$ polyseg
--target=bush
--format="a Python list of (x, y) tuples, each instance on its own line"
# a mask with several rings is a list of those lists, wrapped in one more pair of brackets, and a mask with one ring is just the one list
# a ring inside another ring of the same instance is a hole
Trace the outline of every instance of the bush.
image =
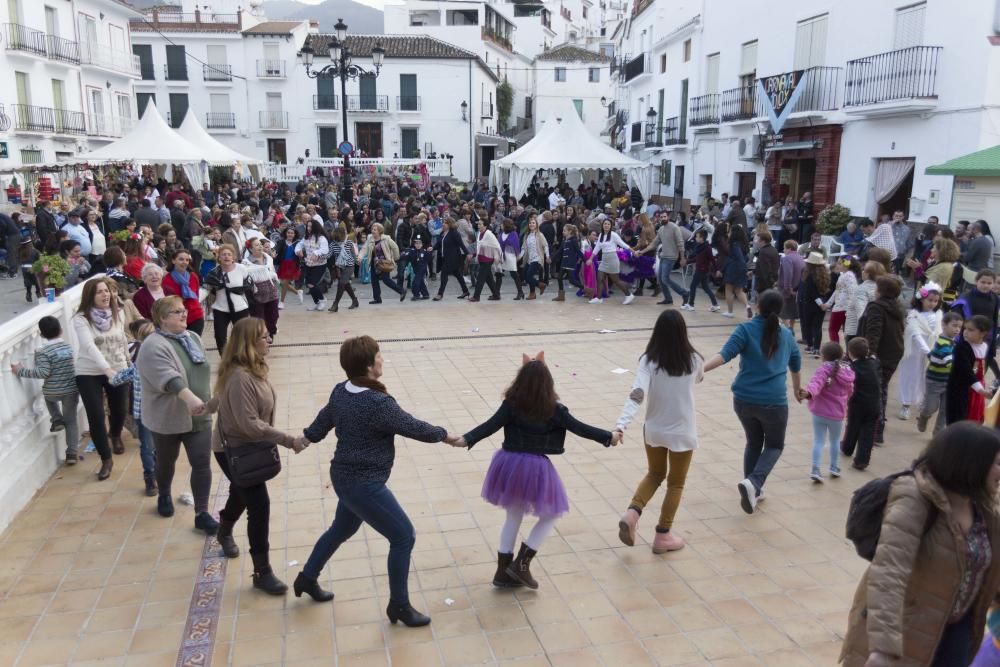
[(32, 264), (32, 271), (36, 276), (44, 278), (46, 287), (61, 288), (65, 287), (67, 277), (71, 272), (71, 268), (68, 262), (64, 258), (57, 254), (53, 255), (43, 255)]
[(852, 219), (849, 209), (841, 205), (835, 203), (828, 206), (821, 211), (817, 219), (816, 225), (816, 229), (825, 235), (829, 235), (838, 236), (846, 227), (846, 226)]

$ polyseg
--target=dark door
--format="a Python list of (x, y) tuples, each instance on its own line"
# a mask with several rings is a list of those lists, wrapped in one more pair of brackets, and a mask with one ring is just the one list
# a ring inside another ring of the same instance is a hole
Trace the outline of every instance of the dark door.
[(356, 148), (364, 153), (367, 157), (382, 157), (382, 123), (356, 123)]
[(171, 93), (169, 96), (170, 112), (169, 111), (170, 126), (174, 128), (179, 128), (188, 109), (188, 98), (187, 94), (179, 93)]
[(139, 57), (141, 77), (144, 80), (155, 80), (155, 75), (153, 62), (152, 45), (134, 44), (132, 48), (133, 54)]
[(374, 76), (361, 76), (359, 79), (359, 87), (360, 91), (359, 108), (365, 110), (377, 110), (377, 104), (376, 79)]
[[(415, 111), (419, 110), (417, 91), (417, 76), (414, 74), (400, 74), (400, 91), (399, 110), (404, 111)], [(403, 155), (408, 158), (410, 154), (404, 151)]]
[[(674, 192), (672, 208), (675, 213), (682, 211), (684, 195), (684, 165), (679, 165), (674, 167), (674, 173), (673, 192)], [(684, 211), (685, 215), (689, 214), (689, 211)]]
[(280, 164), (287, 164), (287, 152), (285, 139), (267, 139), (268, 161)]
[(319, 157), (324, 158), (332, 158), (341, 156), (337, 150), (338, 143), (336, 127), (319, 127)]
[(752, 196), (753, 191), (756, 186), (756, 173), (752, 172), (738, 172), (738, 197), (745, 203), (747, 197)]
[(418, 157), (419, 143), (418, 128), (401, 128), (401, 147), (400, 158), (407, 159)]
[(337, 79), (327, 76), (320, 76), (316, 78), (317, 84), (317, 93), (316, 104), (314, 104), (314, 109), (329, 109), (327, 110), (337, 109), (335, 88), (334, 85)]
[(687, 116), (688, 110), (688, 80), (684, 79), (681, 83), (681, 96), (680, 107), (679, 130), (678, 138), (680, 143), (686, 143)]
[(892, 216), (896, 210), (902, 210), (908, 219), (909, 216), (910, 198), (912, 194), (913, 180), (913, 169), (909, 174), (896, 191), (886, 202), (879, 204), (878, 211), (879, 218), (884, 214)]
[(480, 146), (481, 152), (480, 177), (488, 177), (491, 167), (491, 162), (495, 159), (496, 147), (491, 145), (492, 146)]
[(185, 47), (182, 45), (166, 45), (167, 69), (167, 80), (185, 81), (188, 80)]
[(151, 102), (156, 102), (154, 93), (136, 93), (136, 98), (138, 114), (138, 118), (142, 118), (147, 106)]

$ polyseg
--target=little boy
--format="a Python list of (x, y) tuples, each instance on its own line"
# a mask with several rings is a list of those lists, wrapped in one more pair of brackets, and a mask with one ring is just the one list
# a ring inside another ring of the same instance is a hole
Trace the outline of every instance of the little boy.
[(870, 356), (868, 341), (863, 337), (855, 337), (848, 342), (847, 351), (855, 376), (853, 393), (848, 401), (847, 424), (844, 439), (841, 443), (841, 452), (846, 456), (857, 454), (852, 465), (856, 470), (863, 470), (868, 467), (874, 442), (875, 429), (880, 415), (880, 397), (881, 387), (880, 366), (878, 360)]
[[(418, 237), (413, 240), (413, 248), (402, 253), (404, 260), (412, 270), (413, 274), (411, 287), (413, 295), (412, 300), (425, 300), (429, 298), (429, 292), (426, 286), (425, 281), (431, 257), (431, 252), (424, 249), (422, 240)], [(399, 301), (405, 301), (406, 289), (404, 285)]]
[(924, 401), (917, 419), (917, 430), (924, 433), (930, 417), (938, 413), (932, 433), (937, 434), (945, 425), (945, 410), (942, 403), (944, 399), (949, 377), (951, 373), (955, 341), (961, 332), (964, 320), (961, 315), (955, 312), (944, 313), (942, 321), (942, 331), (928, 355), (929, 363), (925, 376)]
[(687, 254), (687, 261), (694, 265), (694, 272), (687, 300), (680, 308), (691, 311), (695, 310), (694, 305), (697, 288), (701, 287), (708, 296), (712, 305), (709, 310), (715, 312), (720, 310), (713, 290), (709, 280), (713, 261), (712, 249), (708, 241), (708, 233), (706, 229), (700, 228), (694, 234), (694, 244)]
[(40, 319), (38, 323), (40, 334), (47, 341), (34, 355), (34, 369), (28, 369), (19, 363), (11, 364), (11, 371), (20, 378), (43, 379), (42, 389), (46, 407), (50, 415), (50, 432), (66, 431), (66, 465), (75, 465), (78, 461), (79, 430), (77, 417), (79, 396), (75, 378), (75, 366), (72, 348), (61, 339), (61, 325), (55, 317), (47, 316)]

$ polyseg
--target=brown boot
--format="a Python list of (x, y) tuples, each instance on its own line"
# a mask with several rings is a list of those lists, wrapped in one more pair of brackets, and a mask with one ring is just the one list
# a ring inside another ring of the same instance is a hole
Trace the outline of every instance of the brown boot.
[(538, 583), (531, 574), (530, 569), (530, 564), (537, 552), (522, 542), (517, 558), (506, 569), (506, 574), (516, 581), (534, 590), (538, 588)]
[(109, 478), (111, 474), (113, 467), (113, 459), (109, 458), (110, 459), (104, 460), (103, 459), (101, 467), (97, 475), (98, 481), (103, 481)]
[(117, 455), (121, 455), (125, 453), (125, 448), (121, 436), (111, 436), (110, 438), (112, 446), (113, 453)]
[(547, 283), (543, 282), (539, 282), (538, 285), (539, 294), (544, 294), (545, 291), (547, 287)]
[(555, 298), (552, 299), (552, 301), (557, 302), (561, 302), (565, 301), (565, 292), (566, 291), (560, 290)]
[(520, 582), (509, 576), (506, 571), (513, 561), (514, 557), (512, 553), (506, 553), (498, 552), (497, 557), (497, 569), (492, 582), (493, 585), (500, 588), (510, 588), (523, 586)]
[(534, 300), (538, 297), (536, 297), (536, 293), (533, 291), (531, 291), (528, 296), (527, 299), (530, 300)]

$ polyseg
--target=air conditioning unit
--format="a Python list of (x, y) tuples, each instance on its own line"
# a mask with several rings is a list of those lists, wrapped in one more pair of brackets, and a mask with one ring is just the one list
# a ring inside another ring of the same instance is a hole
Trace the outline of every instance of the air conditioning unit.
[(756, 134), (751, 136), (749, 140), (741, 138), (738, 142), (738, 158), (745, 161), (760, 160), (761, 144), (761, 136)]

